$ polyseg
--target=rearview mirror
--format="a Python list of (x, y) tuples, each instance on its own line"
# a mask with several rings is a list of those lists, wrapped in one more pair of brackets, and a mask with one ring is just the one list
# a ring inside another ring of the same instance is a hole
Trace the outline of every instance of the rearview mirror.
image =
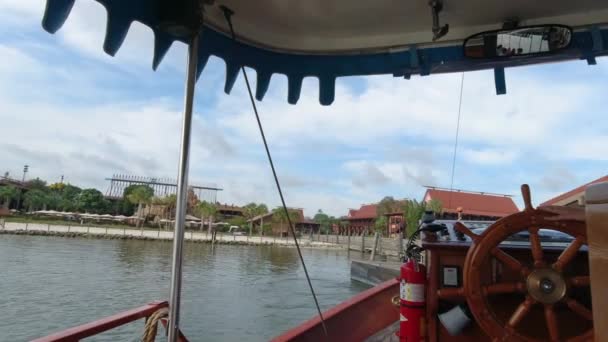
[(464, 43), (464, 53), (466, 57), (473, 58), (503, 58), (517, 56), (525, 56), (552, 53), (566, 48), (570, 45), (572, 32), (570, 27), (559, 25), (543, 25), (541, 26), (533, 26), (510, 29), (483, 32), (472, 36), (466, 39)]

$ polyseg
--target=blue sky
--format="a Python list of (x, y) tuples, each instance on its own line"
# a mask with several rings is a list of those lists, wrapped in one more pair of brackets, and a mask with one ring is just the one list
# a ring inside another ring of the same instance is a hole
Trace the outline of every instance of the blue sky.
[[(102, 49), (106, 11), (94, 1), (77, 1), (69, 20), (55, 36), (44, 32), (40, 25), (44, 0), (1, 0), (0, 13), (0, 171), (20, 175), (23, 164), (30, 164), (30, 176), (56, 181), (64, 174), (68, 182), (107, 191), (105, 178), (115, 173), (176, 178), (186, 46), (175, 43), (157, 72), (151, 70), (153, 39), (151, 30), (135, 23), (116, 58), (106, 55)], [(385, 194), (401, 198), (422, 198), (425, 185), (449, 187), (461, 74), (402, 79), (385, 76), (338, 79), (336, 100), (330, 108), (318, 105), (318, 81), (306, 78), (300, 101), (296, 106), (287, 104), (286, 78), (273, 76), (268, 94), (258, 105), (289, 206), (303, 207), (310, 216), (319, 208), (334, 215), (343, 215), (350, 208), (380, 200)], [(608, 69), (600, 58), (599, 65), (591, 67), (580, 61), (507, 70), (508, 95), (495, 96), (492, 71), (465, 74), (460, 141), (454, 184), (456, 188), (518, 195), (519, 184), (530, 183), (536, 203), (608, 173), (608, 120), (604, 120)], [(238, 79), (231, 95), (223, 94), (224, 62), (211, 58), (197, 86), (191, 168), (191, 183), (215, 184), (225, 189), (219, 196), (219, 201), (237, 204), (260, 200), (274, 206), (279, 203), (242, 78)]]

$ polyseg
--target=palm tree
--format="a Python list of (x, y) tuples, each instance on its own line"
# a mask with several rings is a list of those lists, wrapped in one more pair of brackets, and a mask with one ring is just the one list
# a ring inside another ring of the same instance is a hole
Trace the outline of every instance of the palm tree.
[[(262, 203), (258, 204), (252, 202), (248, 204), (243, 207), (244, 211), (244, 216), (247, 220), (251, 220), (255, 217), (266, 214), (268, 213), (268, 209), (266, 205)], [(252, 232), (251, 230), (252, 226), (250, 223), (250, 230), (249, 235), (251, 236)]]
[(288, 232), (284, 229), (284, 225), (290, 221), (295, 225), (296, 221), (298, 220), (299, 216), (297, 212), (293, 210), (287, 210), (287, 214), (283, 207), (278, 207), (274, 209), (273, 208), (272, 214), (273, 212), (273, 220), (276, 222), (280, 223), (281, 231), (281, 235), (285, 232)]
[(168, 219), (171, 219), (172, 214), (174, 210), (176, 207), (177, 200), (177, 196), (176, 194), (172, 194), (165, 197), (164, 198), (164, 203), (167, 207)]
[(28, 208), (30, 212), (36, 209), (39, 209), (45, 206), (47, 202), (47, 194), (43, 191), (38, 189), (34, 189), (29, 191), (25, 194), (24, 201), (24, 205)]
[(426, 206), (424, 202), (419, 202), (415, 200), (407, 200), (404, 209), (404, 220), (406, 224), (406, 229), (408, 237), (418, 228), (419, 221), (424, 213)]
[(196, 208), (196, 211), (201, 219), (201, 231), (203, 231), (205, 218), (207, 218), (209, 222), (208, 225), (208, 232), (211, 233), (211, 228), (213, 219), (217, 212), (217, 208), (216, 204), (204, 201), (200, 202)]
[(11, 201), (17, 198), (20, 192), (16, 187), (12, 185), (10, 185), (6, 186), (0, 187), (0, 197), (3, 201), (3, 207), (8, 210)]
[(441, 215), (443, 209), (442, 202), (436, 199), (432, 199), (426, 203), (426, 206), (428, 210), (432, 210), (437, 216)]
[[(138, 204), (137, 216), (137, 220), (136, 227), (140, 227), (142, 210), (143, 204), (149, 203), (154, 194), (153, 189), (148, 186), (143, 185), (139, 185), (133, 189), (127, 196), (127, 200), (133, 204)], [(143, 226), (141, 228), (143, 231)]]

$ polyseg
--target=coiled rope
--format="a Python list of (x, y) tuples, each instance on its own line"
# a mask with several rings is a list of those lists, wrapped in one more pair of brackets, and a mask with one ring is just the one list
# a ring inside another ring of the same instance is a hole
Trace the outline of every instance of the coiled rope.
[(144, 332), (141, 341), (144, 342), (154, 342), (157, 334), (158, 322), (162, 319), (168, 316), (169, 309), (165, 307), (160, 309), (156, 311), (151, 315), (147, 319), (144, 328)]

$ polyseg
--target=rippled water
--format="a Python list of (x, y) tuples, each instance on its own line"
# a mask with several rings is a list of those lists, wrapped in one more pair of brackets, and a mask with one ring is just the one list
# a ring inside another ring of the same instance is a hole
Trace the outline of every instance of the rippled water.
[[(167, 297), (170, 274), (171, 243), (154, 241), (74, 239), (52, 237), (0, 235), (0, 341), (24, 341)], [(218, 245), (213, 251), (208, 244), (186, 243), (185, 254), (181, 327), (191, 341), (264, 341), (309, 318), (316, 313), (295, 248), (261, 247)], [(322, 307), (327, 308), (365, 289), (363, 285), (351, 281), (349, 277), (349, 261), (345, 251), (304, 249), (303, 253)], [(86, 341), (136, 341), (143, 327), (143, 320), (121, 328)]]

